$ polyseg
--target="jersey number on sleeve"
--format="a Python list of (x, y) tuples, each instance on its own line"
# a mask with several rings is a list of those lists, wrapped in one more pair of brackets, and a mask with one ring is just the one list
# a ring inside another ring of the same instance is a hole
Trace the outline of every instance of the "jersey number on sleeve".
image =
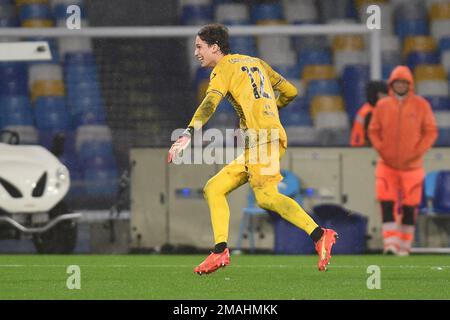
[[(259, 69), (258, 67), (251, 67), (250, 69), (246, 66), (242, 66), (241, 69), (244, 72), (246, 72), (250, 79), (252, 88), (253, 88), (253, 93), (256, 99), (258, 99), (262, 97), (270, 99), (271, 98), (269, 94), (265, 92), (264, 91), (264, 83), (265, 79), (263, 74)], [(257, 85), (253, 76), (252, 73), (256, 73), (256, 71), (259, 75), (260, 81), (260, 88), (258, 89)]]

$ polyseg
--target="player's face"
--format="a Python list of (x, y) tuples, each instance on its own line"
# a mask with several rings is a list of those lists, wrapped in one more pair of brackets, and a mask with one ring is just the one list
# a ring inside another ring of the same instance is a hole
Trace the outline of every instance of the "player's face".
[(406, 94), (408, 92), (409, 88), (409, 82), (404, 80), (397, 80), (392, 83), (392, 87), (394, 91), (394, 92), (401, 96)]
[(196, 58), (200, 60), (201, 67), (213, 67), (216, 65), (217, 51), (217, 45), (213, 45), (211, 46), (209, 45), (198, 36), (197, 35), (195, 42), (195, 50), (194, 54)]

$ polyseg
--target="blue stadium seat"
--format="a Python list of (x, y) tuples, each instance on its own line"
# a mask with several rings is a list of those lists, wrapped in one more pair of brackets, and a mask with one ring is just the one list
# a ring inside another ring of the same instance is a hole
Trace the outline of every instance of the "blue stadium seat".
[(237, 53), (252, 56), (257, 56), (256, 42), (255, 41), (254, 37), (248, 36), (237, 36), (235, 37), (231, 37), (230, 40), (230, 44), (231, 52), (233, 53)]
[(287, 106), (279, 111), (280, 119), (281, 123), (285, 126), (304, 126), (311, 127), (313, 126), (313, 122), (311, 118), (306, 98), (302, 97), (298, 97)]
[(49, 150), (52, 148), (55, 136), (60, 135), (64, 135), (64, 151), (62, 157), (65, 158), (69, 158), (67, 160), (71, 165), (69, 155), (76, 153), (75, 148), (75, 137), (74, 132), (70, 129), (66, 130), (54, 129), (49, 130), (43, 130), (39, 131), (39, 144)]
[(96, 107), (90, 110), (84, 110), (81, 112), (73, 115), (72, 119), (74, 127), (77, 127), (85, 125), (105, 125), (106, 123), (106, 115), (104, 109), (99, 107)]
[(117, 195), (118, 189), (118, 173), (116, 168), (91, 168), (89, 167), (84, 170), (84, 190), (85, 194), (91, 198), (95, 198), (98, 197), (112, 199)]
[(307, 65), (320, 64), (331, 64), (332, 62), (331, 54), (329, 50), (327, 49), (312, 49), (308, 50), (302, 50), (299, 54), (298, 58), (299, 70), (299, 75), (301, 75), (303, 70), (303, 67)]
[(7, 126), (18, 125), (33, 125), (33, 118), (32, 111), (29, 99), (27, 96), (0, 96), (0, 127), (3, 128)]
[(339, 84), (337, 80), (313, 80), (308, 83), (308, 85), (306, 91), (306, 96), (308, 103), (312, 100), (314, 96), (319, 95), (326, 95), (337, 96), (341, 95), (341, 92)]
[(222, 99), (217, 108), (217, 111), (215, 112), (224, 113), (233, 113), (237, 112), (235, 110), (231, 104), (226, 98)]
[[(440, 171), (429, 171), (431, 172), (427, 172), (424, 181), (423, 188), (422, 199), (420, 207), (420, 212), (423, 213), (433, 212), (432, 203), (433, 199), (435, 195), (436, 183), (437, 176), (439, 172)], [(431, 208), (430, 206), (431, 203)]]
[(1, 78), (0, 79), (4, 79), (5, 77), (14, 78), (26, 78), (28, 72), (26, 63), (20, 62), (0, 62), (0, 74)]
[(300, 68), (298, 64), (292, 66), (290, 65), (272, 65), (272, 68), (277, 72), (287, 79), (298, 79), (300, 74)]
[(199, 25), (207, 23), (211, 21), (213, 16), (212, 6), (208, 5), (184, 5), (181, 9), (181, 23), (184, 25)]
[(98, 71), (96, 65), (69, 65), (64, 67), (64, 73), (65, 79), (67, 79), (79, 77), (97, 77), (97, 73)]
[(413, 71), (415, 67), (420, 64), (439, 64), (440, 62), (440, 58), (438, 53), (422, 52), (411, 52), (407, 57), (407, 66)]
[(294, 36), (293, 39), (293, 47), (295, 51), (300, 52), (307, 50), (324, 50), (329, 48), (329, 44), (327, 39), (325, 36), (319, 35), (305, 35), (303, 36)]
[(45, 4), (25, 4), (20, 6), (19, 15), (21, 21), (36, 19), (41, 20), (52, 19), (52, 14), (49, 5)]
[(69, 52), (65, 54), (64, 60), (64, 64), (67, 68), (67, 66), (78, 65), (84, 65), (88, 66), (96, 64), (96, 60), (94, 54), (90, 52)]
[(253, 24), (257, 24), (259, 22), (257, 21), (272, 20), (283, 20), (283, 8), (281, 4), (275, 3), (269, 4), (271, 3), (268, 3), (264, 4), (260, 4), (256, 5), (251, 8), (251, 20)]
[(80, 147), (78, 155), (81, 162), (85, 168), (91, 167), (108, 168), (115, 168), (116, 164), (114, 155), (113, 146), (111, 141), (103, 140), (90, 140), (83, 143)]
[(403, 41), (408, 36), (425, 35), (429, 35), (428, 24), (427, 20), (397, 20), (396, 25), (396, 34), (400, 37), (400, 41)]
[(0, 28), (5, 27), (18, 27), (20, 26), (20, 22), (18, 18), (16, 17), (0, 17)]
[(405, 1), (397, 6), (394, 13), (395, 21), (414, 20), (423, 20), (427, 21), (428, 17), (428, 11), (423, 1)]
[(424, 98), (429, 102), (434, 112), (435, 111), (450, 111), (450, 97), (440, 96), (425, 96)]
[(439, 44), (439, 49), (441, 53), (444, 51), (450, 50), (450, 36), (448, 36), (440, 39)]
[(343, 92), (345, 103), (346, 108), (350, 118), (351, 123), (359, 109), (366, 101), (366, 87), (367, 83), (370, 78), (369, 66), (365, 65), (349, 65), (345, 67), (342, 78), (343, 82)]
[(435, 142), (435, 146), (450, 146), (450, 128), (439, 128), (439, 131), (437, 141)]
[(58, 130), (67, 131), (72, 129), (70, 115), (64, 99), (63, 97), (39, 97), (36, 101), (34, 107), (34, 114), (36, 126), (39, 130)]
[(437, 174), (436, 180), (435, 195), (433, 201), (434, 212), (438, 214), (450, 214), (450, 171), (445, 170), (443, 171), (439, 171), (438, 176)]
[(393, 70), (397, 65), (395, 64), (383, 64), (382, 67), (382, 76), (383, 80), (388, 80), (389, 77)]

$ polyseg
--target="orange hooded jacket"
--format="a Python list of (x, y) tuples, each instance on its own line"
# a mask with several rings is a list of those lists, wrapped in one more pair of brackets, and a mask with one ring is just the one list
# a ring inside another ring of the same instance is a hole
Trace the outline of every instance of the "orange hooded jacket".
[[(369, 137), (374, 147), (380, 155), (382, 161), (390, 167), (400, 170), (406, 170), (423, 167), (423, 157), (426, 152), (433, 144), (437, 137), (437, 129), (435, 119), (429, 104), (425, 99), (419, 96), (414, 94), (414, 82), (413, 77), (408, 67), (404, 66), (398, 66), (392, 72), (388, 81), (389, 91), (389, 96), (379, 100), (373, 112), (369, 128)], [(409, 81), (409, 90), (407, 94), (404, 98), (400, 100), (393, 91), (392, 86), (393, 81), (402, 79)]]

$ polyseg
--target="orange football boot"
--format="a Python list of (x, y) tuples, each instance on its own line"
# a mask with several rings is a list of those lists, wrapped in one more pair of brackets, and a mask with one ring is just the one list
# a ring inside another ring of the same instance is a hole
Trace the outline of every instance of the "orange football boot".
[(212, 252), (201, 264), (194, 268), (194, 272), (200, 275), (204, 274), (208, 274), (213, 272), (217, 270), (222, 267), (224, 267), (230, 264), (230, 258), (229, 249), (227, 248), (221, 253), (216, 253)]
[(327, 271), (327, 266), (331, 257), (331, 251), (332, 247), (336, 242), (337, 237), (338, 239), (338, 234), (334, 230), (322, 228), (324, 232), (321, 238), (315, 243), (315, 248), (319, 256), (318, 265), (318, 271)]

